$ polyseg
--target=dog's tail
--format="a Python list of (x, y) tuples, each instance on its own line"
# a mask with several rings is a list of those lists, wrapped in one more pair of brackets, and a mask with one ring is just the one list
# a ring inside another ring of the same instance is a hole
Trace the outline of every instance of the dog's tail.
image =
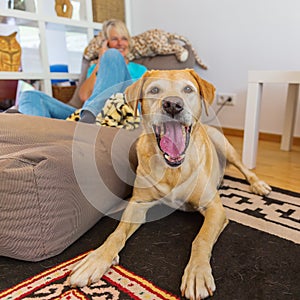
[(195, 57), (196, 63), (202, 68), (206, 70), (207, 69), (208, 69), (207, 67), (202, 61), (195, 49), (187, 38), (181, 35), (176, 34), (172, 34), (172, 38), (176, 40), (180, 40), (181, 41), (185, 44), (191, 48), (191, 50)]

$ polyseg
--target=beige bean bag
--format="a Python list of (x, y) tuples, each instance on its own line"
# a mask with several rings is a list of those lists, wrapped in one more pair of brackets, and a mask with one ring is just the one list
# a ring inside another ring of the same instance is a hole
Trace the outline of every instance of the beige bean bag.
[[(133, 131), (65, 121), (17, 114), (9, 114), (1, 113), (0, 118), (0, 255), (25, 260), (36, 261), (48, 258), (61, 252), (76, 240), (95, 224), (103, 215), (121, 209), (127, 203), (122, 200), (129, 196), (134, 178), (133, 170), (136, 166), (136, 158), (133, 144), (139, 134), (139, 128)], [(133, 166), (132, 170), (129, 158)]]

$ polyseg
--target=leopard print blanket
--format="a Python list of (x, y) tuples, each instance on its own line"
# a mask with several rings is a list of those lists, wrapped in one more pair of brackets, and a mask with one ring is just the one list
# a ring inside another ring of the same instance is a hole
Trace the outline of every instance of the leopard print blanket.
[[(125, 129), (132, 130), (139, 127), (140, 121), (140, 117), (138, 111), (136, 116), (131, 106), (128, 105), (126, 101), (124, 93), (118, 93), (111, 96), (106, 102), (104, 107), (101, 111), (96, 118), (96, 124), (100, 126), (105, 126), (121, 128)], [(80, 121), (80, 113), (81, 109), (78, 109), (65, 120), (72, 121)]]
[[(137, 59), (143, 57), (152, 57), (158, 55), (162, 55), (175, 54), (178, 61), (183, 62), (187, 60), (189, 55), (188, 51), (182, 44), (190, 46), (191, 49), (195, 57), (197, 63), (202, 69), (207, 69), (207, 67), (202, 61), (198, 55), (196, 51), (192, 46), (188, 39), (181, 35), (169, 33), (165, 31), (157, 29), (153, 29), (147, 31), (143, 33), (132, 37), (131, 51), (128, 56), (128, 59), (131, 60)], [(97, 36), (92, 39), (86, 48), (84, 52), (84, 57), (92, 63), (95, 63), (98, 58), (99, 47), (100, 48), (103, 41), (103, 37), (101, 31)]]

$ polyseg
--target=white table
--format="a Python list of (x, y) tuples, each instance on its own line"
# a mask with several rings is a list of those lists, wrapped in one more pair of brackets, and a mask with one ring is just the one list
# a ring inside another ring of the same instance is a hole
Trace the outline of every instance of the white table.
[[(248, 85), (246, 109), (244, 135), (242, 161), (248, 168), (253, 169), (256, 165), (256, 161), (259, 129), (259, 125), (261, 101), (263, 86), (264, 83), (288, 83), (288, 92), (286, 102), (285, 118), (283, 131), (281, 141), (281, 150), (288, 151), (291, 149), (293, 138), (299, 91), (300, 77), (300, 71), (248, 71)], [(271, 109), (269, 113), (273, 113)]]

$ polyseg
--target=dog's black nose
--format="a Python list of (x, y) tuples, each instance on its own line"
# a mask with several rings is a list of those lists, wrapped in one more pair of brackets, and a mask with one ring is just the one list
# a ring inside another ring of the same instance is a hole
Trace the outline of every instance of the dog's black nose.
[(177, 114), (182, 111), (184, 107), (184, 103), (182, 99), (183, 98), (169, 96), (164, 99), (162, 103), (163, 108), (167, 113), (172, 115), (173, 116)]

